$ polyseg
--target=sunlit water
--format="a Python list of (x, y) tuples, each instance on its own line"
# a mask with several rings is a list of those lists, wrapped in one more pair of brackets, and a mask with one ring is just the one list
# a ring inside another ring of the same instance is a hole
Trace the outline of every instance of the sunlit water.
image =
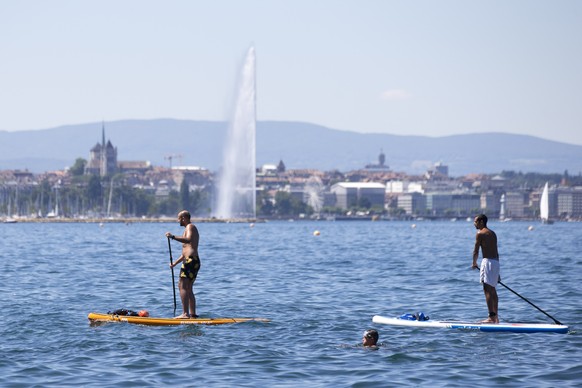
[[(371, 323), (375, 314), (394, 316), (421, 310), (435, 319), (483, 319), (488, 315), (477, 272), (469, 270), (475, 231), (470, 222), (419, 222), (414, 229), (411, 222), (357, 222), (277, 222), (249, 224), (200, 224), (202, 267), (195, 287), (200, 315), (216, 317), (266, 317), (273, 322), (199, 327), (151, 327), (114, 323), (91, 327), (86, 314), (122, 308), (148, 309), (153, 316), (173, 315), (173, 295), (166, 232), (182, 233), (178, 224), (1, 224), (0, 283), (0, 386), (108, 386), (120, 384), (127, 386), (393, 386), (397, 384), (433, 386), (575, 386), (582, 375), (582, 341), (577, 329), (582, 322), (581, 285), (582, 224), (575, 223), (538, 224), (530, 231), (526, 222), (491, 223), (498, 235), (504, 283), (574, 330), (569, 334), (517, 334), (389, 327)], [(553, 322), (533, 307), (500, 286), (500, 318), (506, 321)], [(378, 328), (383, 345), (375, 352), (358, 346), (364, 329)], [(174, 259), (179, 255), (179, 244), (172, 242)]]

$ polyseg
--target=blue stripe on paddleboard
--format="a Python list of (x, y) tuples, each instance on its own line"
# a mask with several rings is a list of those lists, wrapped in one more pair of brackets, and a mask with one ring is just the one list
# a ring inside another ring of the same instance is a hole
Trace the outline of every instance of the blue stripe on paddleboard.
[(524, 324), (504, 325), (487, 325), (469, 324), (463, 323), (461, 324), (451, 324), (449, 328), (454, 329), (477, 330), (485, 332), (503, 332), (526, 333), (542, 332), (555, 333), (568, 333), (568, 326), (555, 325), (555, 327), (542, 327)]
[(454, 321), (438, 321), (434, 320), (424, 321), (413, 321), (396, 318), (392, 318), (380, 316), (373, 316), (373, 323), (401, 326), (405, 326), (427, 328), (443, 328), (469, 330), (477, 330), (485, 332), (503, 332), (526, 333), (544, 332), (549, 333), (560, 333), (564, 334), (568, 332), (568, 326), (564, 325), (533, 323), (510, 323), (488, 324)]

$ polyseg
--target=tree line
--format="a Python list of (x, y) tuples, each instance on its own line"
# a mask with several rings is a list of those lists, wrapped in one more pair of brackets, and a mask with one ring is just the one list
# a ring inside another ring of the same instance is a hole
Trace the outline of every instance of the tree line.
[[(147, 217), (172, 216), (183, 209), (188, 209), (194, 216), (208, 217), (212, 210), (213, 187), (191, 190), (185, 179), (177, 190), (172, 190), (160, 196), (153, 187), (133, 187), (127, 184), (124, 174), (103, 177), (84, 174), (86, 161), (79, 157), (69, 170), (70, 184), (51, 183), (46, 179), (35, 185), (0, 185), (0, 214), (28, 216), (95, 217)], [(256, 195), (257, 217), (294, 217), (300, 215), (311, 216), (315, 210), (302, 200), (285, 191), (277, 191), (273, 197), (265, 190)], [(572, 186), (582, 186), (582, 175), (570, 176), (566, 170), (563, 174), (547, 174), (504, 171), (499, 174), (509, 181), (511, 187), (532, 188), (541, 187), (547, 180), (552, 184), (558, 184), (565, 180)], [(366, 198), (362, 198), (356, 203), (350, 204), (348, 211), (375, 214), (388, 213), (397, 216), (402, 214), (401, 209), (393, 209), (373, 208)], [(345, 214), (347, 210), (334, 207), (325, 207), (319, 211), (324, 214)]]

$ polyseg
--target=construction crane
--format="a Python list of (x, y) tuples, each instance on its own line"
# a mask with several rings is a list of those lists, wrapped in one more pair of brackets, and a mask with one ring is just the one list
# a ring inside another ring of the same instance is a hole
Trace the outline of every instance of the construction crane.
[(169, 166), (170, 170), (172, 167), (172, 163), (173, 159), (179, 159), (180, 163), (182, 162), (182, 157), (184, 157), (180, 154), (170, 154), (170, 155), (163, 156), (165, 160), (169, 160)]

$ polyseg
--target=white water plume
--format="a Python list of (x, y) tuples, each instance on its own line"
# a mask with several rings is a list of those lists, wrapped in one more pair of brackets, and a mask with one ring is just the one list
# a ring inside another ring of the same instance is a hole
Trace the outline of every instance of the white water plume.
[(249, 47), (242, 69), (238, 86), (238, 91), (232, 119), (229, 125), (224, 152), (223, 163), (218, 186), (216, 210), (213, 212), (215, 217), (224, 219), (237, 218), (256, 218), (256, 192), (255, 188), (256, 150), (256, 96), (255, 73), (255, 47)]
[(304, 188), (304, 192), (307, 200), (307, 204), (312, 207), (316, 214), (320, 213), (323, 205), (323, 192), (324, 188), (323, 184), (321, 180), (318, 176), (311, 176), (307, 181)]

